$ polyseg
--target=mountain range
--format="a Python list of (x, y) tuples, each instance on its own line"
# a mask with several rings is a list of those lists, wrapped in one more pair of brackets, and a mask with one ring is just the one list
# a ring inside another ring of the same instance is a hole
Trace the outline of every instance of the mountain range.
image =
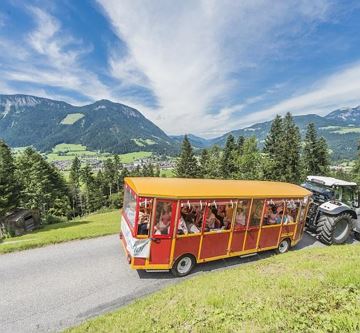
[[(305, 136), (307, 125), (312, 122), (314, 123), (319, 135), (324, 137), (328, 142), (331, 152), (331, 157), (333, 160), (348, 159), (353, 159), (356, 157), (358, 144), (360, 139), (360, 106), (352, 108), (344, 108), (333, 111), (325, 116), (321, 116), (314, 114), (301, 115), (293, 117), (294, 121), (300, 130), (302, 137)], [(188, 135), (189, 140), (193, 146), (200, 148), (207, 148), (215, 145), (224, 146), (227, 136), (231, 134), (236, 137), (241, 135), (245, 137), (255, 136), (258, 140), (260, 148), (262, 146), (271, 126), (272, 121), (257, 123), (251, 126), (241, 129), (231, 131), (219, 137), (210, 139), (206, 139), (191, 135)], [(178, 142), (182, 142), (183, 136), (173, 136), (172, 138)]]
[(86, 146), (91, 150), (116, 153), (123, 153), (143, 150), (166, 153), (172, 153), (176, 150), (174, 142), (158, 127), (146, 118), (137, 110), (128, 106), (106, 100), (101, 100), (85, 106), (74, 106), (64, 102), (32, 96), (22, 95), (0, 95), (0, 137), (13, 147), (33, 146), (42, 151), (49, 151), (56, 145), (62, 143), (78, 143)]
[[(5, 140), (12, 147), (32, 146), (42, 151), (49, 151), (56, 145), (62, 143), (76, 143), (84, 145), (90, 150), (115, 153), (123, 153), (143, 150), (174, 155), (179, 149), (183, 136), (169, 136), (137, 110), (126, 105), (105, 100), (100, 100), (94, 103), (82, 106), (74, 106), (64, 102), (39, 97), (17, 94), (19, 95), (0, 95), (0, 138)], [(332, 152), (331, 156), (334, 160), (355, 158), (357, 145), (360, 139), (360, 106), (352, 108), (344, 108), (333, 111), (324, 116), (313, 114), (294, 116), (295, 123), (299, 126), (302, 136), (304, 136), (307, 124), (313, 122), (318, 130), (318, 134), (326, 138)], [(225, 143), (227, 137), (230, 133), (236, 137), (242, 135), (246, 137), (256, 136), (261, 147), (271, 126), (271, 121), (266, 121), (244, 128), (232, 131), (218, 137), (210, 139), (202, 138), (192, 134), (188, 134), (189, 140), (195, 148), (206, 148), (215, 144), (222, 147)]]

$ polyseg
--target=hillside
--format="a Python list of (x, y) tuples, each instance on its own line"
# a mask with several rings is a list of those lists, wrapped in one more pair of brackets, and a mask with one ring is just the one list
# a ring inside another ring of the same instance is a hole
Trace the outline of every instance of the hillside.
[[(353, 108), (345, 108), (340, 110), (336, 110), (323, 117), (318, 115), (313, 114), (294, 116), (294, 121), (300, 129), (302, 136), (305, 137), (306, 127), (308, 123), (313, 122), (318, 130), (318, 134), (326, 139), (332, 152), (332, 160), (347, 159), (353, 159), (356, 155), (357, 145), (360, 139), (360, 106)], [(260, 147), (263, 143), (271, 126), (271, 121), (259, 123), (245, 128), (229, 132), (219, 137), (207, 140), (197, 137), (189, 136), (189, 140), (194, 146), (199, 148), (208, 147), (215, 144), (220, 146), (224, 146), (227, 137), (230, 133), (236, 137), (241, 135), (247, 137), (252, 136), (256, 136), (260, 143)]]
[[(169, 137), (158, 127), (146, 118), (137, 110), (128, 106), (106, 100), (101, 100), (91, 104), (82, 106), (74, 106), (64, 102), (27, 95), (0, 95), (0, 137), (13, 147), (21, 147), (31, 145), (40, 150), (50, 152), (57, 144), (79, 144), (86, 146), (88, 150), (115, 153), (124, 153), (142, 151), (156, 152), (172, 154), (177, 153), (183, 139), (183, 135)], [(329, 144), (333, 160), (352, 159), (356, 156), (357, 143), (360, 139), (360, 106), (353, 108), (345, 108), (333, 111), (325, 116), (311, 114), (295, 116), (294, 121), (299, 127), (304, 137), (307, 124), (313, 122), (318, 130), (319, 135), (325, 137)], [(189, 139), (193, 146), (201, 149), (215, 145), (224, 146), (227, 137), (230, 133), (237, 137), (241, 135), (246, 137), (256, 136), (262, 146), (271, 125), (271, 121), (266, 121), (244, 128), (232, 131), (216, 138), (206, 139), (190, 134)]]
[(172, 139), (166, 135), (163, 131), (146, 118), (137, 110), (128, 106), (106, 100), (101, 100), (85, 106), (74, 106), (67, 103), (33, 96), (21, 95), (0, 95), (0, 137), (13, 147), (32, 146), (42, 151), (49, 151), (58, 144), (64, 143), (81, 144), (94, 151), (104, 151), (114, 153), (123, 153), (137, 151), (148, 151), (166, 153), (173, 152), (176, 148)]
[(204, 273), (172, 286), (155, 294), (139, 300), (115, 312), (98, 317), (68, 331), (71, 332), (223, 332), (360, 332), (360, 267), (358, 263), (360, 259), (359, 245), (346, 245), (295, 251), (246, 264), (219, 272)]

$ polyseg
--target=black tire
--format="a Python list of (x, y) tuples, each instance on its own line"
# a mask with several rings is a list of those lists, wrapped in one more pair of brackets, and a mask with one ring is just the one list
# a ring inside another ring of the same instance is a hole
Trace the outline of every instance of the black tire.
[(176, 277), (182, 277), (187, 275), (191, 272), (195, 265), (196, 264), (194, 256), (190, 254), (185, 254), (177, 259), (174, 264), (171, 270), (172, 274)]
[(346, 242), (349, 237), (352, 230), (352, 219), (351, 215), (345, 213), (340, 215), (333, 216), (322, 214), (319, 219), (316, 231), (320, 241), (327, 245), (338, 244), (342, 244)]
[(277, 249), (274, 251), (278, 254), (282, 254), (288, 252), (289, 248), (290, 250), (291, 244), (289, 239), (283, 239), (279, 244)]
[(360, 241), (360, 233), (358, 232), (354, 232), (354, 238), (358, 241)]

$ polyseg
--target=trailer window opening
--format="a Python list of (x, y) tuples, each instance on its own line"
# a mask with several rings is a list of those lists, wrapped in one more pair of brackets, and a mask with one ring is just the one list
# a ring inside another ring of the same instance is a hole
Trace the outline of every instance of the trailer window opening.
[(265, 210), (264, 219), (263, 225), (268, 225), (281, 224), (283, 218), (284, 212), (284, 202), (283, 200), (279, 201), (280, 200), (276, 201), (271, 200), (267, 201)]
[(290, 200), (286, 202), (286, 210), (283, 221), (284, 224), (288, 224), (295, 223), (297, 219), (297, 217), (299, 210), (300, 206), (300, 202), (295, 202), (294, 200)]
[(170, 226), (172, 218), (172, 206), (171, 202), (165, 201), (158, 201), (156, 205), (156, 213), (154, 227), (154, 235), (170, 235)]
[(129, 188), (127, 188), (125, 189), (124, 198), (124, 202), (123, 206), (124, 212), (129, 223), (132, 229), (134, 228), (136, 215), (136, 200), (134, 196)]
[(249, 211), (251, 200), (241, 200), (239, 201), (238, 202), (237, 209), (235, 218), (235, 222), (234, 229), (237, 230), (242, 230), (246, 229), (246, 226), (249, 214)]
[(140, 235), (147, 235), (149, 234), (151, 218), (153, 206), (153, 200), (151, 199), (144, 198), (140, 198), (139, 208), (138, 227), (137, 234)]
[(256, 227), (260, 226), (261, 219), (264, 205), (264, 200), (254, 199), (253, 202), (251, 212), (249, 227)]
[(182, 202), (181, 204), (178, 225), (177, 234), (181, 235), (201, 233), (202, 227), (203, 218), (205, 210), (205, 204), (195, 203), (190, 203)]

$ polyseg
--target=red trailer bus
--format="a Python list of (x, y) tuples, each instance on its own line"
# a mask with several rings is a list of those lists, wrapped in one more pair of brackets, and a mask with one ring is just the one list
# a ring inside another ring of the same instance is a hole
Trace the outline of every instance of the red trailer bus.
[(132, 268), (148, 270), (171, 270), (175, 276), (183, 276), (188, 274), (196, 264), (229, 257), (238, 256), (274, 249), (279, 253), (283, 253), (298, 243), (302, 236), (311, 192), (297, 185), (280, 182), (229, 180), (126, 177), (124, 189), (124, 203), (122, 213), (120, 238)]

